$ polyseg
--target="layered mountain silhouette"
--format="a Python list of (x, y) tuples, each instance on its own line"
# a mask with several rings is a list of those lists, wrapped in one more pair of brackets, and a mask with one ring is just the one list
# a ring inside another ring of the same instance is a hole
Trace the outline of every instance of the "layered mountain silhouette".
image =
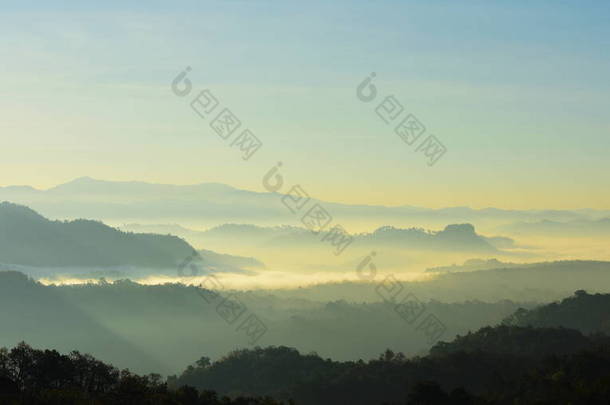
[(413, 228), (409, 229), (402, 229), (388, 226), (380, 228), (370, 234), (359, 235), (358, 238), (364, 242), (368, 242), (372, 244), (398, 244), (406, 247), (439, 249), (448, 250), (487, 251), (487, 252), (496, 250), (490, 240), (477, 234), (473, 225), (469, 224), (452, 224), (447, 226), (441, 231), (436, 232)]
[(67, 351), (75, 349), (98, 355), (118, 365), (144, 370), (165, 370), (166, 366), (158, 359), (158, 354), (142, 349), (137, 341), (131, 341), (122, 330), (114, 330), (103, 324), (81, 306), (69, 302), (59, 289), (41, 284), (18, 272), (0, 272), (0, 323), (3, 327), (0, 337), (0, 345), (12, 345), (26, 338), (32, 345)]
[(219, 253), (209, 250), (202, 249), (197, 251), (199, 256), (195, 264), (215, 272), (249, 273), (252, 274), (254, 269), (264, 269), (265, 267), (264, 263), (255, 258)]
[(548, 327), (566, 327), (578, 330), (588, 334), (601, 332), (610, 335), (610, 294), (590, 294), (583, 290), (579, 290), (572, 296), (557, 302), (528, 310), (521, 308), (504, 321), (504, 325), (517, 326)]
[(126, 233), (105, 225), (100, 222), (88, 220), (60, 221), (50, 221), (27, 207), (5, 202), (0, 204), (0, 263), (50, 267), (76, 266), (89, 267), (114, 266), (130, 266), (172, 268), (194, 250), (187, 242), (175, 236), (165, 235)]
[[(477, 234), (473, 225), (469, 224), (450, 224), (440, 231), (432, 231), (419, 228), (398, 228), (391, 226), (384, 226), (370, 233), (362, 233), (354, 235), (354, 243), (361, 247), (387, 247), (402, 248), (408, 250), (426, 250), (463, 251), (488, 253), (497, 251), (496, 244), (498, 240), (502, 241), (501, 246), (513, 244), (510, 238), (488, 238)], [(199, 243), (210, 243), (216, 245), (224, 243), (253, 247), (273, 246), (282, 247), (307, 247), (311, 245), (317, 246), (321, 237), (313, 235), (311, 231), (304, 228), (289, 226), (264, 227), (248, 224), (225, 224), (203, 232), (191, 233), (190, 237)]]
[[(500, 267), (493, 264), (483, 270), (465, 269), (461, 266), (455, 266), (461, 270), (446, 272), (428, 280), (409, 283), (408, 290), (421, 299), (442, 299), (451, 302), (467, 300), (480, 300), (490, 302), (498, 300), (514, 300), (522, 302), (531, 302), (552, 301), (571, 294), (576, 287), (594, 292), (607, 292), (610, 285), (610, 261), (556, 261), (524, 264), (508, 263)], [(375, 284), (355, 282), (337, 282), (310, 286), (284, 291), (273, 290), (274, 294), (284, 297), (306, 298), (320, 300), (339, 300), (374, 302), (380, 299), (375, 290)]]
[(522, 267), (526, 265), (522, 264), (506, 262), (503, 262), (497, 259), (469, 259), (461, 265), (454, 264), (449, 266), (439, 266), (426, 269), (426, 272), (435, 273), (444, 273), (459, 272), (483, 270), (488, 270), (498, 268), (505, 268)]
[(549, 219), (533, 222), (518, 222), (501, 227), (501, 230), (515, 234), (526, 234), (544, 236), (577, 237), (606, 236), (610, 236), (610, 217), (593, 220), (574, 220), (565, 222), (548, 220)]
[[(145, 220), (149, 221), (191, 219), (198, 219), (219, 224), (237, 221), (248, 223), (272, 222), (276, 224), (298, 223), (298, 219), (282, 202), (282, 194), (289, 191), (288, 186), (276, 193), (248, 191), (217, 183), (207, 183), (192, 185), (169, 185), (140, 182), (113, 182), (83, 177), (47, 190), (40, 190), (27, 186), (16, 186), (0, 187), (0, 199), (26, 205), (48, 216), (67, 219), (84, 218), (97, 218), (101, 220)], [(322, 204), (337, 221), (347, 221), (365, 218), (372, 223), (397, 225), (423, 223), (437, 227), (449, 223), (492, 221), (509, 222), (550, 220), (555, 221), (596, 220), (610, 216), (610, 211), (582, 210), (506, 210), (494, 208), (475, 209), (467, 207), (454, 207), (431, 209), (405, 205), (396, 207), (336, 203), (321, 201), (312, 196), (310, 204), (317, 202)]]
[[(25, 340), (37, 346), (90, 351), (118, 365), (137, 371), (175, 373), (203, 354), (218, 357), (235, 348), (248, 345), (248, 335), (227, 322), (217, 308), (224, 298), (236, 299), (248, 309), (241, 319), (253, 313), (266, 324), (268, 331), (259, 341), (261, 345), (287, 344), (309, 351), (314, 350), (339, 359), (375, 356), (381, 348), (390, 347), (414, 354), (430, 347), (425, 335), (413, 328), (408, 328), (396, 313), (380, 302), (365, 304), (341, 302), (321, 302), (299, 299), (286, 299), (255, 291), (218, 291), (220, 295), (215, 301), (207, 301), (196, 286), (179, 284), (144, 285), (126, 280), (68, 285), (44, 285), (16, 272), (0, 272), (0, 317), (4, 330), (0, 335), (0, 347)], [(502, 320), (524, 304), (472, 302), (454, 307), (450, 304), (436, 303), (429, 309), (446, 322), (448, 336)], [(137, 346), (138, 352), (151, 354), (150, 364), (141, 356), (120, 356), (119, 349), (127, 347), (126, 343)], [(153, 360), (166, 365), (152, 364)]]
[[(216, 361), (202, 358), (183, 372), (173, 384), (177, 386), (187, 384), (200, 388), (213, 389), (223, 393), (244, 393), (266, 395), (312, 405), (345, 403), (354, 404), (398, 403), (451, 405), (458, 404), (564, 404), (607, 404), (610, 397), (608, 390), (610, 337), (603, 335), (585, 335), (580, 331), (559, 326), (554, 328), (498, 325), (484, 327), (447, 341), (439, 342), (431, 348), (429, 355), (411, 358), (388, 349), (377, 358), (367, 361), (338, 362), (323, 358), (316, 353), (302, 354), (297, 350), (286, 346), (236, 350)], [(587, 316), (586, 305), (573, 313), (577, 316)], [(610, 295), (603, 295), (598, 300), (608, 302)], [(544, 312), (550, 306), (544, 306), (539, 309)]]

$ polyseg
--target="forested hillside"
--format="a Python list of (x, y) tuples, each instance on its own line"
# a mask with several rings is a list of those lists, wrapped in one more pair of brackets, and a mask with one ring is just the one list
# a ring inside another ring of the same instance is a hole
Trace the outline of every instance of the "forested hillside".
[(29, 208), (3, 201), (0, 205), (0, 263), (50, 267), (78, 266), (87, 267), (116, 266), (132, 266), (173, 268), (194, 250), (186, 241), (174, 236), (165, 235), (125, 233), (96, 221), (86, 220), (62, 221), (50, 221)]
[(120, 370), (89, 355), (73, 351), (66, 355), (54, 350), (45, 350), (35, 349), (23, 342), (9, 350), (5, 348), (0, 349), (0, 404), (55, 404), (60, 405), (75, 404), (155, 404), (198, 405), (282, 405), (269, 398), (240, 397), (233, 399), (222, 397), (213, 391), (203, 390), (199, 392), (191, 387), (185, 386), (174, 390), (169, 389), (159, 374), (139, 375), (135, 374), (126, 369)]
[[(215, 362), (203, 357), (178, 377), (169, 379), (170, 386), (192, 385), (196, 387), (217, 390), (221, 393), (267, 395), (280, 399), (293, 398), (297, 404), (309, 405), (427, 404), (435, 405), (472, 404), (607, 404), (610, 399), (610, 339), (606, 337), (587, 337), (568, 329), (538, 329), (501, 326), (497, 328), (485, 328), (475, 333), (476, 339), (459, 339), (449, 344), (454, 350), (446, 350), (447, 346), (439, 344), (431, 355), (408, 359), (402, 354), (388, 350), (377, 359), (366, 362), (339, 362), (321, 358), (316, 353), (304, 354), (287, 347), (274, 347), (235, 351)], [(551, 339), (549, 347), (540, 353), (535, 350), (544, 346), (546, 337)]]
[[(314, 351), (337, 360), (370, 359), (389, 346), (408, 355), (425, 354), (433, 343), (416, 323), (407, 323), (392, 306), (381, 302), (368, 303), (340, 301), (318, 302), (302, 299), (281, 298), (269, 293), (257, 292), (219, 291), (221, 297), (214, 302), (207, 302), (200, 294), (198, 287), (179, 284), (145, 285), (126, 280), (75, 285), (46, 286), (16, 272), (0, 272), (0, 324), (5, 325), (0, 337), (0, 345), (13, 346), (22, 339), (38, 347), (53, 348), (62, 351), (78, 350), (90, 353), (121, 368), (127, 367), (139, 373), (155, 372), (166, 374), (177, 373), (202, 354), (216, 359), (237, 347), (250, 347), (245, 332), (236, 330), (242, 319), (252, 313), (263, 321), (268, 330), (256, 344), (263, 345), (287, 345), (305, 352)], [(475, 301), (451, 303), (426, 300), (428, 314), (434, 314), (447, 328), (440, 338), (446, 340), (490, 324), (495, 324), (527, 303), (510, 301), (488, 302)], [(227, 296), (242, 303), (247, 310), (240, 320), (231, 325), (222, 317), (218, 307)]]
[[(444, 342), (438, 342), (426, 356), (411, 358), (387, 349), (377, 360), (340, 362), (322, 358), (315, 353), (303, 354), (294, 349), (286, 347), (271, 347), (235, 351), (215, 362), (205, 356), (169, 382), (176, 387), (185, 384), (217, 390), (224, 393), (270, 395), (280, 399), (292, 398), (299, 404), (321, 405), (342, 403), (357, 404), (516, 404), (524, 403), (557, 404), (607, 404), (610, 399), (610, 337), (600, 333), (588, 335), (560, 324), (555, 327), (510, 326), (506, 325), (488, 326)], [(590, 304), (606, 302), (610, 295), (591, 296), (579, 290), (575, 294), (558, 305), (571, 309), (571, 316), (578, 318), (588, 313)], [(531, 314), (554, 313), (558, 304), (550, 304), (531, 310)]]
[(508, 325), (546, 327), (554, 327), (561, 326), (576, 329), (586, 333), (603, 332), (610, 335), (610, 294), (589, 294), (583, 290), (579, 290), (572, 296), (564, 299), (559, 302), (553, 303), (528, 310), (522, 308), (503, 322)]
[[(35, 331), (38, 325), (68, 346), (88, 342), (90, 348), (98, 350), (100, 346), (114, 347), (114, 353), (102, 353), (101, 359), (139, 359), (149, 371), (144, 377), (118, 369), (76, 352), (65, 357), (43, 343), (47, 337), (38, 332), (36, 346), (51, 349), (40, 352), (22, 344), (11, 350), (0, 350), (0, 388), (5, 398), (26, 398), (32, 403), (82, 403), (85, 398), (99, 403), (204, 404), (274, 404), (273, 400), (260, 398), (270, 396), (275, 400), (305, 405), (368, 404), (508, 404), (524, 403), (557, 404), (607, 404), (610, 399), (610, 338), (602, 333), (586, 334), (560, 324), (555, 327), (518, 326), (494, 323), (436, 343), (427, 355), (411, 356), (388, 349), (372, 361), (365, 358), (343, 361), (282, 345), (269, 345), (274, 339), (265, 339), (261, 347), (233, 350), (213, 361), (209, 346), (201, 343), (211, 339), (205, 331), (223, 328), (222, 322), (214, 321), (214, 310), (198, 304), (197, 288), (177, 285), (143, 286), (126, 281), (117, 283), (68, 287), (45, 287), (17, 273), (2, 273), (3, 323), (20, 332)], [(244, 295), (243, 299), (257, 312), (271, 303), (283, 306), (286, 313), (277, 310), (264, 314), (270, 334), (284, 329), (303, 334), (307, 328), (298, 329), (294, 313), (319, 314), (303, 323), (326, 340), (347, 326), (326, 330), (344, 318), (360, 319), (361, 334), (374, 326), (363, 314), (379, 319), (383, 314), (370, 305), (359, 306), (340, 302), (323, 305), (294, 301), (290, 302)], [(199, 342), (198, 360), (177, 376), (169, 376), (166, 385), (155, 371), (167, 369), (159, 353), (165, 351), (175, 357), (190, 337)], [(532, 314), (555, 313), (557, 307), (568, 306), (576, 319), (588, 313), (590, 304), (606, 302), (608, 295), (591, 296), (579, 290), (574, 297), (526, 312)], [(351, 329), (348, 333), (338, 337), (346, 347), (360, 341)], [(140, 340), (156, 334), (159, 345), (157, 352)], [(119, 324), (103, 315), (106, 310), (117, 316), (116, 308), (124, 308)], [(195, 336), (186, 328), (187, 322), (203, 326)], [(132, 332), (150, 324), (138, 340)], [(179, 329), (180, 337), (165, 333), (163, 329)], [(122, 322), (131, 323), (131, 329), (116, 328)], [(377, 322), (378, 332), (388, 326)], [(236, 402), (219, 398), (226, 394)], [(236, 333), (222, 334), (225, 340)], [(278, 340), (289, 341), (288, 334)], [(97, 314), (91, 309), (102, 306)], [(461, 304), (462, 310), (470, 304)]]

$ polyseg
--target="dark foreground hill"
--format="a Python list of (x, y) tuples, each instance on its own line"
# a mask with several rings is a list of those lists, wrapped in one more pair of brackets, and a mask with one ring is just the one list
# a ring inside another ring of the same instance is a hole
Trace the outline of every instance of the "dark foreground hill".
[[(126, 370), (120, 371), (89, 356), (74, 352), (66, 356), (52, 350), (39, 351), (21, 343), (11, 350), (0, 349), (0, 403), (71, 404), (189, 404), (214, 405), (225, 404), (272, 405), (280, 402), (307, 405), (429, 404), (433, 405), (476, 404), (586, 404), (610, 404), (610, 337), (603, 334), (585, 335), (578, 331), (561, 327), (546, 328), (501, 325), (494, 327), (486, 327), (447, 342), (438, 342), (426, 356), (410, 358), (387, 349), (379, 358), (368, 361), (337, 361), (321, 357), (314, 352), (302, 354), (294, 348), (279, 346), (236, 350), (216, 361), (203, 356), (179, 376), (170, 376), (165, 384), (157, 373), (140, 377)], [(575, 299), (582, 300), (586, 295), (579, 291)], [(233, 398), (218, 398), (223, 395)]]
[(538, 307), (530, 310), (520, 309), (514, 314), (503, 321), (507, 325), (545, 327), (554, 327), (561, 326), (576, 329), (586, 333), (602, 332), (610, 335), (610, 294), (589, 294), (583, 290), (578, 290), (574, 296), (566, 298), (559, 302)]
[(171, 384), (177, 386), (185, 384), (217, 390), (222, 393), (268, 395), (281, 399), (292, 398), (299, 404), (470, 404), (610, 404), (610, 337), (601, 333), (586, 335), (577, 330), (563, 327), (555, 314), (569, 309), (569, 317), (562, 320), (569, 322), (589, 313), (592, 305), (604, 306), (610, 299), (610, 295), (589, 295), (579, 290), (576, 295), (558, 304), (547, 305), (527, 312), (535, 319), (552, 320), (556, 327), (542, 327), (502, 325), (492, 327), (488, 326), (446, 342), (437, 343), (427, 356), (410, 358), (388, 350), (376, 360), (340, 362), (322, 358), (315, 353), (305, 355), (289, 347), (274, 347), (235, 351), (215, 362), (204, 357), (184, 371), (179, 377), (170, 379)]
[[(457, 350), (463, 345), (465, 350), (437, 351), (426, 357), (410, 359), (388, 350), (377, 359), (366, 362), (338, 362), (322, 358), (314, 353), (304, 355), (289, 347), (269, 347), (235, 351), (214, 363), (204, 356), (179, 377), (169, 377), (165, 383), (159, 374), (137, 375), (126, 369), (120, 370), (89, 355), (74, 351), (66, 355), (53, 350), (37, 350), (22, 342), (9, 350), (5, 348), (0, 349), (0, 404), (103, 404), (278, 405), (282, 404), (323, 405), (348, 404), (352, 405), (391, 404), (421, 405), (512, 404), (608, 404), (610, 400), (610, 341), (606, 336), (584, 337), (578, 332), (563, 329), (547, 330), (502, 326), (494, 329), (486, 328), (475, 333), (476, 338), (466, 344), (458, 339), (450, 344)], [(527, 343), (550, 335), (559, 338), (564, 335), (565, 346), (555, 346), (552, 354), (533, 354)], [(505, 343), (514, 348), (524, 345), (524, 349), (508, 352), (501, 347)]]
[(0, 348), (0, 404), (55, 404), (59, 405), (80, 404), (126, 404), (225, 405), (282, 405), (269, 398), (242, 397), (233, 399), (218, 396), (215, 392), (204, 390), (200, 392), (190, 387), (181, 387), (175, 390), (170, 390), (157, 373), (143, 376), (132, 373), (128, 370), (120, 370), (89, 355), (74, 351), (67, 355), (61, 354), (54, 350), (36, 350), (23, 342), (10, 350)]
[(50, 221), (27, 207), (4, 202), (0, 206), (0, 263), (47, 267), (72, 267), (76, 266), (89, 267), (130, 266), (165, 268), (173, 268), (192, 252), (193, 248), (183, 240), (174, 236), (165, 235), (125, 233), (98, 222), (89, 220), (61, 221)]
[[(426, 357), (407, 359), (404, 355), (388, 350), (377, 359), (366, 362), (338, 362), (322, 358), (314, 353), (304, 355), (289, 347), (274, 347), (235, 351), (215, 363), (204, 357), (178, 377), (169, 379), (170, 386), (176, 387), (186, 384), (236, 395), (269, 395), (278, 399), (294, 399), (295, 403), (304, 405), (430, 404), (606, 404), (610, 402), (610, 341), (606, 336), (586, 337), (576, 331), (565, 329), (542, 329), (501, 326), (497, 328), (484, 328), (466, 340), (459, 339), (447, 345), (440, 344)], [(545, 347), (545, 338), (552, 338), (551, 345), (541, 352), (535, 350)], [(507, 344), (512, 350), (505, 350)]]
[[(264, 322), (268, 330), (255, 344), (266, 346), (288, 345), (307, 353), (313, 351), (337, 360), (369, 359), (388, 347), (412, 355), (426, 353), (431, 345), (428, 337), (414, 324), (409, 324), (390, 306), (383, 303), (315, 302), (299, 299), (288, 299), (257, 292), (219, 291), (220, 298), (212, 302), (201, 296), (197, 287), (179, 284), (145, 285), (125, 280), (74, 285), (42, 285), (17, 272), (0, 272), (0, 346), (13, 346), (23, 339), (33, 345), (65, 352), (73, 350), (90, 353), (121, 368), (128, 368), (139, 373), (157, 372), (164, 375), (178, 373), (202, 354), (216, 359), (237, 347), (248, 347), (249, 337), (238, 325), (252, 313)], [(428, 302), (427, 311), (440, 319), (447, 328), (443, 340), (487, 325), (497, 323), (527, 303), (506, 301), (491, 303), (478, 302), (444, 303)], [(231, 325), (217, 308), (228, 297), (243, 303), (247, 311)]]

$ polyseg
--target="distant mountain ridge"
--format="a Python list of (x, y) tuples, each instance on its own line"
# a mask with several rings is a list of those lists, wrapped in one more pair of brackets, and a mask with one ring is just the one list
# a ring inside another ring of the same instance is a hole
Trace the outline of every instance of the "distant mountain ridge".
[[(497, 267), (493, 266), (481, 270), (449, 271), (427, 280), (409, 283), (409, 290), (421, 300), (436, 299), (440, 297), (447, 302), (456, 302), (470, 299), (491, 302), (499, 300), (515, 300), (521, 302), (535, 303), (553, 301), (571, 294), (577, 289), (610, 294), (610, 261), (575, 261), (540, 262)], [(366, 302), (375, 302), (380, 299), (375, 290), (375, 283), (366, 283), (350, 281), (300, 287), (291, 290), (273, 291), (277, 295), (283, 297), (315, 299), (321, 301), (342, 299), (347, 301)]]
[(518, 222), (501, 227), (501, 230), (515, 234), (525, 234), (551, 236), (569, 236), (573, 237), (610, 236), (610, 217), (606, 217), (601, 219), (589, 220), (582, 219), (580, 220), (573, 220), (565, 222), (559, 221), (543, 220), (535, 222)]
[(188, 385), (203, 389), (212, 389), (222, 393), (244, 393), (269, 396), (308, 405), (327, 405), (344, 404), (359, 405), (382, 404), (434, 405), (549, 404), (607, 404), (610, 399), (608, 384), (610, 377), (610, 338), (603, 336), (584, 336), (578, 331), (561, 328), (531, 328), (499, 326), (484, 328), (448, 343), (440, 341), (427, 356), (411, 358), (388, 349), (376, 359), (365, 361), (339, 362), (323, 358), (316, 353), (302, 354), (296, 349), (285, 346), (236, 350), (216, 361), (205, 357), (190, 366), (175, 380), (171, 381), (174, 386)]
[(528, 265), (516, 263), (504, 262), (494, 259), (490, 259), (486, 260), (482, 259), (469, 259), (461, 265), (439, 266), (426, 269), (426, 272), (435, 273), (442, 273), (461, 272), (468, 271), (489, 270), (499, 268), (504, 268), (523, 267)]
[[(218, 224), (234, 221), (242, 221), (247, 223), (272, 222), (276, 224), (296, 223), (295, 217), (281, 201), (282, 194), (243, 190), (219, 183), (205, 183), (193, 185), (172, 185), (141, 182), (118, 182), (97, 180), (86, 176), (44, 191), (25, 186), (0, 187), (0, 199), (26, 205), (51, 217), (72, 218), (85, 217), (105, 220), (136, 219), (151, 221), (200, 218), (209, 222), (213, 220)], [(475, 209), (467, 207), (454, 207), (431, 209), (406, 205), (388, 206), (334, 203), (311, 198), (311, 203), (320, 202), (337, 221), (368, 218), (380, 225), (390, 223), (395, 225), (420, 221), (438, 226), (442, 224), (472, 222), (487, 220), (500, 220), (505, 222), (551, 220), (557, 221), (594, 220), (610, 216), (610, 211), (603, 211), (587, 209), (577, 210), (509, 210), (493, 208)]]
[(227, 254), (223, 254), (208, 250), (199, 250), (198, 253), (203, 264), (206, 268), (210, 268), (218, 272), (231, 272), (242, 273), (247, 272), (251, 269), (265, 269), (265, 264), (253, 257), (245, 257)]
[(163, 235), (125, 233), (96, 221), (87, 220), (61, 221), (51, 221), (29, 208), (3, 201), (0, 205), (0, 263), (34, 266), (80, 266), (89, 267), (112, 266), (132, 266), (172, 268), (192, 252), (193, 248), (185, 241), (175, 236)]
[[(372, 232), (361, 233), (353, 235), (355, 241), (359, 246), (376, 247), (395, 247), (409, 249), (419, 249), (446, 250), (451, 251), (464, 250), (472, 252), (496, 252), (495, 238), (487, 238), (476, 233), (474, 226), (470, 224), (451, 224), (439, 231), (432, 231), (419, 228), (399, 228), (391, 226), (383, 226)], [(318, 245), (320, 236), (316, 238), (308, 229), (302, 227), (288, 226), (263, 227), (250, 224), (224, 224), (205, 231), (191, 233), (189, 237), (202, 243), (211, 242), (220, 243), (224, 241), (228, 244), (237, 241), (250, 246), (287, 246), (306, 247), (310, 245)], [(501, 238), (504, 240), (513, 241), (508, 238)]]

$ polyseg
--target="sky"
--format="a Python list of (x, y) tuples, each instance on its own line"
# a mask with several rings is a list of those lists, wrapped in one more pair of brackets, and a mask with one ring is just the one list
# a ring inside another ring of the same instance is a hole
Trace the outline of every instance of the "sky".
[[(227, 0), (171, 2), (43, 2), (23, 1), (0, 5), (0, 126), (3, 141), (0, 186), (25, 184), (44, 189), (84, 176), (107, 180), (186, 184), (217, 182), (263, 192), (262, 178), (278, 161), (287, 184), (299, 184), (316, 199), (348, 203), (392, 205), (497, 207), (509, 209), (610, 207), (609, 169), (610, 129), (610, 44), (609, 3), (605, 1), (307, 1)], [(264, 144), (248, 161), (209, 127), (213, 117), (201, 118), (190, 108), (190, 101), (207, 88), (242, 121)], [(433, 134), (446, 148), (446, 153), (431, 167), (417, 145), (407, 145), (393, 131), (396, 121), (386, 125), (375, 112), (377, 107), (387, 96), (393, 96), (427, 128), (423, 138)], [(368, 104), (356, 97), (357, 86), (374, 71), (377, 98)], [(172, 92), (171, 83), (188, 65), (192, 92), (181, 98)]]

